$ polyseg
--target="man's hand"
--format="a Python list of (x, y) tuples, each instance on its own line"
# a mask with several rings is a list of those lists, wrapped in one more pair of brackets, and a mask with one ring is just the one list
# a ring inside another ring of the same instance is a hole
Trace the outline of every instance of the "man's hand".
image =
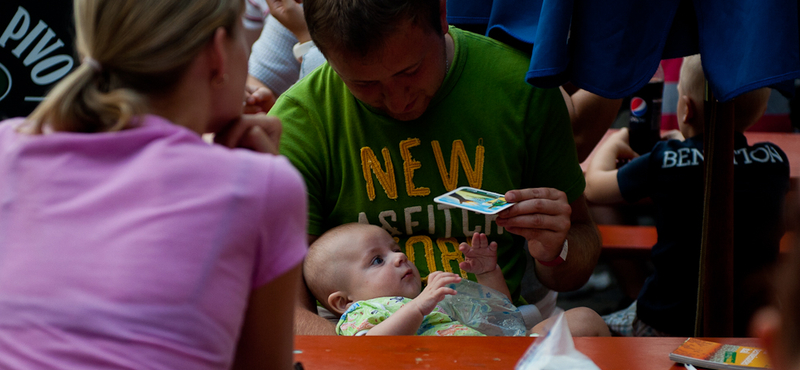
[(262, 86), (248, 85), (245, 86), (245, 100), (244, 113), (246, 114), (267, 113), (272, 107), (275, 104), (276, 98), (273, 92), (268, 87)]
[(438, 271), (433, 271), (428, 276), (428, 283), (425, 289), (415, 298), (408, 304), (414, 304), (423, 316), (429, 315), (438, 303), (443, 300), (446, 295), (454, 295), (457, 293), (454, 289), (447, 287), (447, 285), (457, 283), (461, 281), (461, 277), (453, 273)]
[(566, 194), (559, 190), (551, 188), (531, 188), (509, 191), (504, 195), (507, 201), (516, 203), (511, 207), (499, 213), (496, 221), (497, 225), (504, 227), (508, 231), (526, 238), (529, 250), (533, 258), (547, 262), (556, 259), (561, 252), (563, 244), (571, 227), (571, 209)]
[(304, 16), (304, 12), (299, 0), (266, 0), (270, 9), (270, 13), (285, 27), (293, 33), (300, 43), (306, 42), (311, 40)]
[(256, 115), (245, 114), (222, 130), (215, 135), (214, 141), (219, 144), (232, 148), (240, 147), (263, 153), (278, 154), (278, 148), (282, 127), (280, 120), (275, 117), (268, 117), (265, 113), (255, 114)]
[(459, 266), (462, 270), (478, 275), (493, 271), (497, 268), (497, 242), (488, 243), (488, 237), (483, 233), (474, 233), (472, 239), (472, 245), (465, 243), (459, 244), (459, 250), (465, 255), (465, 261), (460, 263)]

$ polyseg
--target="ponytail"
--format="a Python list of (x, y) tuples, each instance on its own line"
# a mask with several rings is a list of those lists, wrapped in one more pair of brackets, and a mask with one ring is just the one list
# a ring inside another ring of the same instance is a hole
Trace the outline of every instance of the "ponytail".
[(55, 86), (29, 117), (36, 133), (41, 133), (44, 126), (55, 131), (83, 132), (87, 133), (119, 131), (130, 127), (134, 117), (149, 112), (149, 98), (168, 91), (175, 86), (198, 54), (212, 37), (217, 28), (224, 27), (231, 33), (240, 20), (244, 4), (242, 0), (73, 0), (76, 30), (76, 45), (79, 53), (84, 56), (83, 63)]
[(74, 71), (58, 83), (43, 102), (33, 111), (29, 118), (34, 125), (34, 133), (41, 133), (45, 124), (55, 131), (78, 132), (88, 133), (117, 131), (128, 128), (132, 118), (147, 111), (146, 99), (140, 94), (131, 89), (122, 88), (109, 91), (105, 89), (103, 80), (108, 74), (96, 69), (88, 63), (84, 62)]

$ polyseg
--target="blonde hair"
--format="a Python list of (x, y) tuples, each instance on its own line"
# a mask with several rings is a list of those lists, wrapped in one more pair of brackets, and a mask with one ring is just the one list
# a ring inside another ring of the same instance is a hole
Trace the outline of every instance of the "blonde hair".
[(128, 127), (133, 117), (148, 112), (147, 95), (169, 92), (181, 78), (193, 60), (212, 37), (216, 29), (223, 26), (232, 36), (243, 9), (243, 0), (75, 0), (74, 7), (77, 49), (85, 62), (56, 85), (29, 117), (35, 132), (40, 133), (44, 124), (56, 131), (85, 132), (102, 132), (123, 130)]
[[(734, 130), (741, 132), (745, 130), (757, 122), (763, 115), (766, 110), (771, 89), (765, 87), (744, 93), (734, 98), (735, 109), (734, 116)], [(681, 65), (678, 89), (679, 95), (686, 95), (695, 102), (698, 114), (702, 116), (704, 113), (703, 104), (705, 92), (705, 79), (700, 54), (684, 57)]]

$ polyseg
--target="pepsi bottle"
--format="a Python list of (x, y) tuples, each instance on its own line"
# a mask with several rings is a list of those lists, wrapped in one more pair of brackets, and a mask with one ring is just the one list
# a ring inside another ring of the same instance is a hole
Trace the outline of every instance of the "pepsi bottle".
[(658, 70), (647, 85), (642, 88), (631, 96), (630, 105), (629, 132), (629, 140), (631, 148), (637, 153), (641, 155), (651, 151), (653, 147), (660, 139), (662, 96), (663, 96), (664, 74), (662, 67), (659, 65)]

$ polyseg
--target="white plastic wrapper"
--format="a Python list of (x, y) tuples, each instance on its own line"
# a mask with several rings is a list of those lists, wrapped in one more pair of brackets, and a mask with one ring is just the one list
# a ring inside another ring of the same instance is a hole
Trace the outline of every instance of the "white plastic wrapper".
[(534, 342), (526, 351), (522, 357), (515, 366), (515, 370), (601, 370), (587, 356), (576, 350), (569, 330), (565, 316), (562, 312), (557, 318), (553, 326), (545, 336), (538, 337)]
[(488, 336), (526, 336), (526, 327), (521, 312), (505, 295), (493, 289), (463, 278), (459, 283), (449, 285), (449, 287), (457, 290), (457, 295), (447, 295), (439, 305), (450, 317)]

